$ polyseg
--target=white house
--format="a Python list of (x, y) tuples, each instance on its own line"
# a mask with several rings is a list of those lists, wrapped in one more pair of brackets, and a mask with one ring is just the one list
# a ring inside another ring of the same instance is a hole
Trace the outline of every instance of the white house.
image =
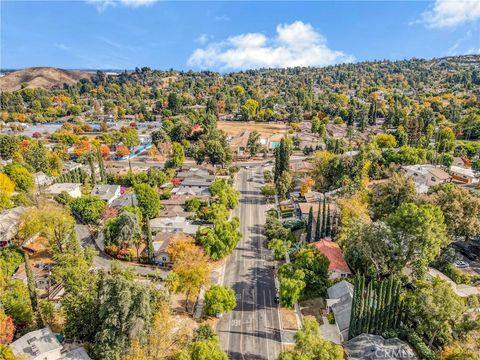
[(450, 173), (452, 176), (453, 180), (468, 184), (474, 184), (479, 183), (480, 179), (480, 178), (479, 174), (470, 168), (466, 168), (462, 166), (458, 166), (452, 165), (450, 168)]
[(11, 344), (9, 346), (13, 354), (21, 359), (30, 360), (91, 360), (83, 347), (77, 347), (70, 351), (61, 344), (55, 334), (47, 327), (42, 329), (36, 330), (28, 333), (18, 339)]
[(14, 355), (29, 360), (58, 360), (63, 356), (62, 351), (62, 346), (53, 332), (48, 328), (44, 328), (39, 330), (33, 331), (26, 334), (10, 344), (10, 348)]
[(26, 209), (23, 207), (16, 207), (11, 209), (7, 210), (0, 214), (0, 247), (9, 245), (11, 240), (15, 237), (17, 233), (21, 218)]
[(188, 235), (195, 236), (199, 226), (192, 224), (183, 217), (178, 216), (171, 218), (155, 218), (150, 220), (151, 229), (153, 233), (163, 232), (172, 233), (178, 233), (182, 232)]
[(422, 165), (415, 165), (401, 166), (406, 175), (412, 177), (415, 183), (417, 193), (426, 193), (430, 187), (448, 182), (450, 182), (452, 178), (447, 172), (440, 167), (428, 164)]
[(113, 201), (121, 196), (121, 186), (119, 185), (95, 185), (90, 194), (91, 196), (95, 196), (99, 197), (110, 205)]
[(328, 298), (326, 301), (328, 310), (333, 312), (335, 319), (335, 323), (342, 342), (349, 340), (349, 328), (352, 308), (354, 288), (352, 284), (344, 280), (342, 280), (327, 289)]
[(82, 196), (81, 189), (81, 183), (56, 183), (46, 188), (45, 193), (49, 195), (54, 196), (59, 194), (65, 192), (74, 198), (77, 198)]

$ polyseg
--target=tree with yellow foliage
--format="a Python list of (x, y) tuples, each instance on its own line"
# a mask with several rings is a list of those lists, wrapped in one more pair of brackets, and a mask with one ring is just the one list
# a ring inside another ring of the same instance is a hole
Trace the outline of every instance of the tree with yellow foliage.
[(308, 176), (301, 181), (300, 190), (301, 195), (303, 196), (310, 191), (310, 190), (315, 184), (315, 182), (312, 177)]
[(180, 322), (172, 317), (168, 304), (163, 304), (153, 318), (151, 330), (144, 344), (140, 344), (138, 339), (133, 340), (127, 355), (123, 356), (122, 360), (165, 360), (174, 358), (180, 351), (187, 347), (190, 339), (191, 329), (186, 322)]
[(197, 296), (200, 288), (208, 283), (210, 268), (209, 270), (208, 259), (201, 248), (195, 245), (193, 241), (188, 239), (174, 241), (167, 251), (172, 256), (173, 266), (173, 270), (169, 275), (167, 279), (167, 286), (169, 290), (175, 293), (182, 293), (186, 295), (185, 307), (185, 311), (189, 312), (189, 304), (191, 297)]

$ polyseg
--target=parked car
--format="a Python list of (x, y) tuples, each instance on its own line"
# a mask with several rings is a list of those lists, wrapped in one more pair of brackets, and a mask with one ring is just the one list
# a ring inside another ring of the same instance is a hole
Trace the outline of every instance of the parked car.
[(469, 264), (467, 262), (459, 260), (455, 262), (455, 266), (458, 268), (465, 268), (469, 267)]

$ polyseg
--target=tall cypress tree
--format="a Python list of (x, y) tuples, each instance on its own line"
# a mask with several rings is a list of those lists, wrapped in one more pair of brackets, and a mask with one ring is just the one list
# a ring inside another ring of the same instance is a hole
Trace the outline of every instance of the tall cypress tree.
[(152, 234), (151, 230), (150, 221), (148, 218), (149, 217), (145, 217), (145, 227), (147, 238), (147, 251), (150, 263), (153, 263), (154, 261), (154, 249), (153, 245)]
[(36, 288), (35, 279), (33, 272), (28, 254), (25, 251), (24, 254), (25, 266), (25, 270), (27, 277), (27, 287), (29, 292), (31, 304), (33, 310), (36, 311), (37, 307), (37, 292)]
[(375, 317), (376, 297), (376, 291), (377, 285), (376, 285), (374, 280), (371, 280), (371, 285), (372, 285), (371, 289), (370, 302), (370, 306), (369, 323), (368, 327), (369, 333), (372, 333), (374, 328), (375, 322)]
[(310, 207), (308, 218), (307, 226), (306, 241), (308, 243), (312, 242), (313, 221), (313, 209), (314, 208)]
[(323, 199), (322, 216), (322, 221), (321, 236), (322, 238), (326, 236), (326, 216), (327, 218), (326, 209), (326, 198), (325, 195)]
[(319, 241), (321, 238), (321, 230), (322, 226), (321, 215), (321, 207), (319, 202), (319, 204), (317, 213), (317, 217), (315, 231), (315, 241)]
[(91, 152), (89, 155), (89, 162), (91, 173), (91, 177), (92, 185), (95, 185), (96, 183), (96, 178), (95, 169), (93, 161), (93, 155)]
[(326, 237), (330, 237), (332, 232), (331, 229), (331, 224), (330, 211), (330, 207), (329, 203), (327, 208), (326, 225)]
[(392, 298), (394, 289), (393, 288), (394, 284), (393, 280), (393, 276), (390, 276), (388, 280), (388, 289), (386, 297), (386, 306), (384, 316), (384, 320), (382, 329), (382, 333), (392, 328), (390, 318), (391, 310), (392, 302), (393, 304)]
[(385, 284), (383, 280), (380, 284), (380, 287), (377, 298), (378, 302), (375, 317), (375, 327), (374, 331), (378, 334), (381, 327), (382, 316), (383, 306), (383, 300)]
[(354, 286), (353, 298), (352, 303), (351, 314), (349, 326), (349, 339), (350, 339), (356, 336), (356, 332), (358, 320), (359, 297), (360, 279), (360, 275), (358, 272), (355, 277)]
[(100, 146), (98, 146), (97, 149), (97, 159), (99, 166), (100, 177), (101, 179), (102, 184), (106, 184), (107, 183), (107, 179), (105, 166), (103, 158), (101, 154)]
[(372, 290), (372, 281), (370, 281), (367, 287), (367, 291), (366, 291), (364, 303), (365, 303), (364, 308), (365, 306), (364, 313), (364, 314), (362, 318), (362, 324), (360, 333), (368, 333), (369, 331), (369, 322), (371, 315), (371, 307), (370, 298)]

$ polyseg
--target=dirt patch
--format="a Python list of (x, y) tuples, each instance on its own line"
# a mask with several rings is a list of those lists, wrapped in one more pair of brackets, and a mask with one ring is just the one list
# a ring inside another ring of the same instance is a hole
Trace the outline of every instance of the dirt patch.
[(319, 297), (320, 298), (315, 298), (299, 302), (300, 309), (303, 316), (314, 316), (319, 323), (322, 324), (322, 311), (325, 307), (325, 301), (323, 298)]
[(219, 121), (218, 124), (218, 128), (225, 131), (227, 134), (232, 136), (237, 135), (244, 130), (253, 131), (255, 130), (263, 136), (270, 136), (276, 134), (284, 134), (288, 132), (289, 128), (286, 124), (278, 123), (258, 123), (235, 121)]
[(294, 309), (290, 309), (281, 307), (280, 310), (280, 314), (282, 326), (283, 329), (288, 330), (298, 330), (298, 326), (296, 317)]

